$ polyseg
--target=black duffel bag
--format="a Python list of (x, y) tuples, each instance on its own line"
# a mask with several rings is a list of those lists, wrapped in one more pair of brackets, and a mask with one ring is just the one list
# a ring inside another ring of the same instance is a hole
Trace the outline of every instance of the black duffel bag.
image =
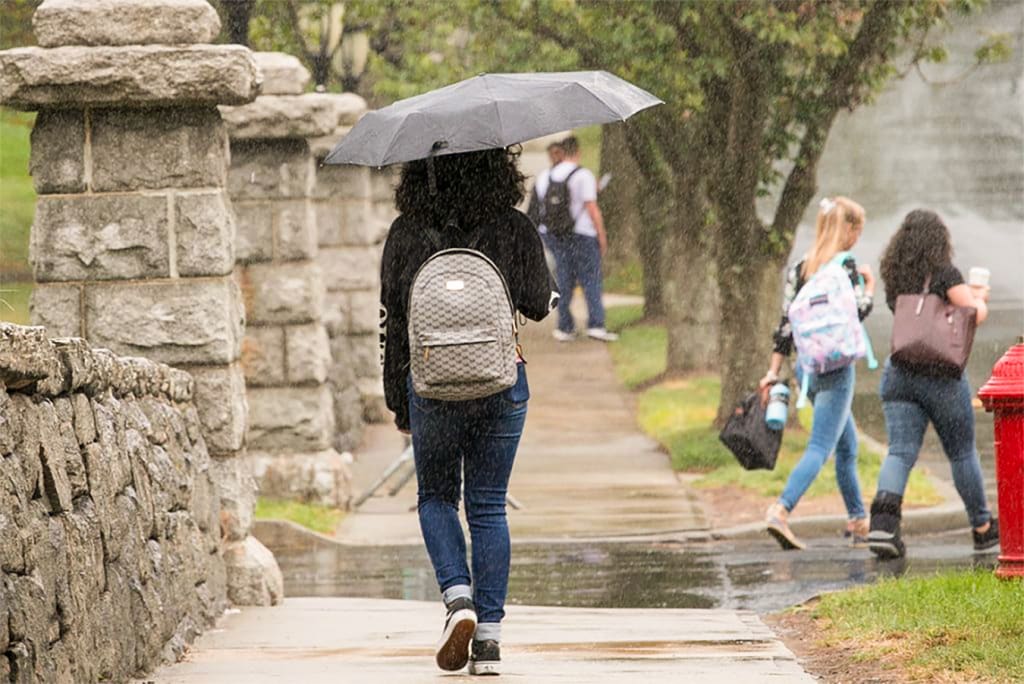
[(749, 394), (735, 409), (733, 413), (727, 421), (719, 436), (720, 441), (732, 452), (744, 469), (751, 470), (764, 469), (773, 471), (781, 444), (783, 430), (770, 430), (765, 422), (765, 410), (757, 393)]

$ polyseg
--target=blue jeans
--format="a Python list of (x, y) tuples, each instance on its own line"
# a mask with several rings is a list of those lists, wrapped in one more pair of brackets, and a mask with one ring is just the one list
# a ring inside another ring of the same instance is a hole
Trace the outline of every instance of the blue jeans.
[(813, 374), (809, 381), (808, 395), (813, 402), (813, 420), (810, 438), (806, 449), (801, 459), (790, 475), (779, 501), (791, 512), (817, 476), (830, 454), (834, 451), (837, 483), (850, 519), (866, 518), (866, 514), (861, 495), (856, 467), (858, 443), (856, 428), (851, 410), (855, 381), (855, 367), (851, 365), (823, 375)]
[(545, 244), (554, 256), (556, 264), (556, 281), (561, 296), (558, 303), (558, 329), (569, 334), (574, 331), (575, 325), (570, 309), (575, 287), (578, 281), (583, 290), (588, 312), (588, 328), (605, 328), (605, 313), (602, 300), (603, 280), (600, 249), (598, 238), (577, 234), (563, 238), (555, 237), (550, 232), (543, 235)]
[(980, 464), (975, 442), (975, 427), (970, 387), (965, 373), (958, 379), (920, 375), (893, 365), (887, 360), (883, 373), (880, 390), (886, 422), (889, 446), (879, 477), (878, 489), (902, 496), (910, 473), (918, 457), (928, 422), (933, 424), (947, 458), (950, 462), (955, 486), (964, 504), (972, 526), (981, 527), (993, 517), (987, 506)]
[[(525, 421), (529, 392), (524, 364), (519, 364), (517, 385), (498, 394), (478, 400), (451, 402), (420, 398), (410, 386), (410, 423), (418, 484), (418, 511), (421, 531), (441, 592), (455, 585), (472, 585), (479, 623), (498, 623), (503, 618), (510, 566), (510, 542), (505, 505), (508, 482)], [(462, 473), (465, 477), (464, 497), (472, 545), (472, 580), (466, 559), (467, 547), (458, 514)]]

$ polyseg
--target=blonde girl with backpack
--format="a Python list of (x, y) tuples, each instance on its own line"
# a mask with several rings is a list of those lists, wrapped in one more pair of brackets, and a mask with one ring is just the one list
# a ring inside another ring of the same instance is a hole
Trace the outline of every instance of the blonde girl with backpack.
[[(863, 351), (865, 340), (860, 323), (872, 310), (875, 279), (869, 265), (857, 265), (850, 251), (861, 236), (865, 220), (865, 210), (850, 198), (839, 196), (820, 201), (816, 224), (816, 239), (805, 258), (788, 270), (784, 292), (781, 321), (774, 333), (774, 346), (769, 369), (759, 384), (762, 394), (778, 381), (782, 364), (797, 345), (801, 357), (797, 374), (804, 394), (813, 401), (813, 422), (807, 447), (801, 459), (790, 475), (782, 494), (766, 513), (767, 530), (785, 550), (804, 549), (806, 545), (790, 530), (788, 516), (815, 479), (831, 453), (835, 452), (837, 482), (849, 516), (846, 531), (854, 546), (866, 546), (868, 531), (867, 516), (861, 495), (856, 467), (858, 438), (851, 408), (855, 383), (855, 359), (865, 353), (849, 350), (841, 354), (834, 350), (815, 348), (814, 344), (828, 346), (829, 340), (820, 341), (812, 329), (801, 330), (799, 315), (817, 311), (816, 307), (846, 306), (848, 317), (836, 334), (842, 344), (849, 340)], [(830, 276), (841, 281), (848, 278), (852, 293), (839, 281), (840, 290), (812, 296)], [(810, 357), (820, 352), (823, 358), (838, 358), (837, 367), (820, 361), (814, 364)]]

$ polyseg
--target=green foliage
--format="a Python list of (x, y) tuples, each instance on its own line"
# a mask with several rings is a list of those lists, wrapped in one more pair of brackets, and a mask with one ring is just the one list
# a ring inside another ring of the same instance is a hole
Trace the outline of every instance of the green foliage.
[(35, 207), (35, 194), (31, 178), (28, 174), (29, 139), (35, 115), (0, 108), (0, 283), (15, 278), (26, 279), (32, 277), (28, 262), (29, 235)]
[(258, 519), (281, 519), (290, 521), (314, 531), (324, 534), (332, 535), (345, 514), (340, 510), (321, 505), (300, 503), (294, 501), (274, 499), (259, 497), (257, 501), (254, 516)]
[(980, 570), (971, 572), (948, 572), (929, 577), (884, 579), (866, 587), (824, 595), (814, 611), (814, 616), (828, 621), (821, 637), (830, 642), (840, 641), (850, 643), (867, 658), (884, 658), (905, 670), (910, 664), (915, 681), (976, 681), (981, 678), (999, 682), (1024, 681), (1024, 614), (1024, 583), (999, 580), (989, 571)]
[(0, 0), (0, 50), (5, 50), (10, 48), (34, 45), (35, 41), (31, 21), (32, 15), (37, 7), (41, 4), (42, 0)]

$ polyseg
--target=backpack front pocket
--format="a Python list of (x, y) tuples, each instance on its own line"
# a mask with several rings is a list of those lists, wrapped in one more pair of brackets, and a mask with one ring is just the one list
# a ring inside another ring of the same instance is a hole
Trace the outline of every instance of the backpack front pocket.
[(416, 375), (427, 385), (443, 383), (460, 384), (470, 384), (492, 382), (504, 378), (506, 365), (498, 335), (492, 330), (482, 329), (445, 332), (439, 331), (422, 333), (417, 337), (422, 354), (415, 362), (421, 372)]

